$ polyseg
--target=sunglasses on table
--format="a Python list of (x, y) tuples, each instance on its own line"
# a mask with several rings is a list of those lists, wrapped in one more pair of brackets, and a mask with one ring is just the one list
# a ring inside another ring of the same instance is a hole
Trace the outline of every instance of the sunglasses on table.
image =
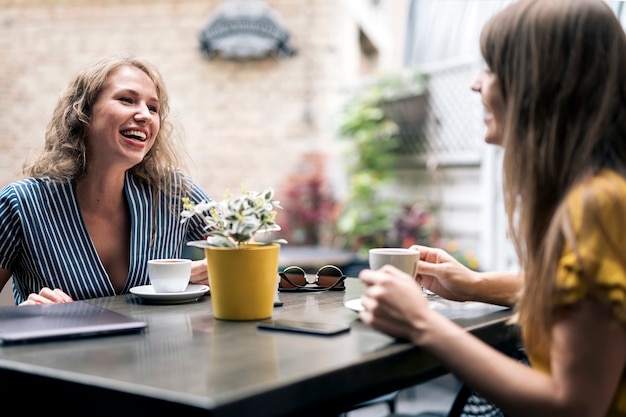
[(289, 266), (279, 273), (280, 278), (279, 291), (305, 292), (310, 291), (341, 291), (345, 290), (344, 280), (347, 278), (337, 266), (331, 265), (325, 265), (319, 269), (315, 275), (315, 281), (311, 284), (307, 279), (307, 274), (303, 268), (296, 266)]

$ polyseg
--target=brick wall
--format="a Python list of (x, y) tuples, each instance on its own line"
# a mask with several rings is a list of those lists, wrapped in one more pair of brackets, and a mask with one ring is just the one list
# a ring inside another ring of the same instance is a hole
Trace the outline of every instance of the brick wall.
[(95, 57), (111, 54), (133, 54), (146, 58), (156, 64), (161, 71), (170, 92), (172, 115), (184, 132), (183, 142), (189, 157), (189, 171), (215, 198), (221, 198), (225, 189), (238, 190), (242, 182), (252, 189), (272, 186), (278, 189), (286, 176), (295, 170), (301, 155), (313, 151), (336, 153), (334, 117), (341, 102), (342, 87), (353, 79), (357, 69), (354, 59), (358, 43), (358, 30), (337, 0), (272, 0), (266, 2), (281, 16), (291, 35), (291, 42), (298, 52), (294, 57), (278, 60), (271, 58), (258, 61), (237, 62), (220, 59), (208, 60), (199, 53), (198, 34), (212, 10), (219, 4), (219, 0), (76, 0), (70, 1), (0, 0), (0, 187), (15, 180), (24, 159), (33, 149), (42, 145), (45, 126), (58, 96), (76, 70)]

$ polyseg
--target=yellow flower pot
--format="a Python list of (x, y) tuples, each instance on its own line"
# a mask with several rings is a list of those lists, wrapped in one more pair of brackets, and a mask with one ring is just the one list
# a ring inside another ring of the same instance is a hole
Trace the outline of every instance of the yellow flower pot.
[(277, 290), (277, 279), (280, 245), (276, 244), (263, 245), (255, 243), (249, 243), (246, 247), (235, 249), (231, 248), (209, 247), (204, 247), (208, 269), (210, 293), (215, 318), (225, 320), (234, 320), (241, 321), (266, 319), (272, 316), (274, 304), (274, 297)]

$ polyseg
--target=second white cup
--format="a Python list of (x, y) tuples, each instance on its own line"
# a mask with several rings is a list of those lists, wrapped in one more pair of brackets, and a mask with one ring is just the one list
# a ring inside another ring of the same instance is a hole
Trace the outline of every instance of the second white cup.
[(420, 252), (416, 250), (404, 248), (374, 248), (369, 250), (369, 263), (370, 269), (376, 270), (387, 264), (391, 265), (397, 268), (411, 276), (415, 277), (418, 271)]
[(181, 292), (185, 291), (189, 282), (191, 271), (191, 259), (153, 259), (148, 261), (148, 272), (149, 278), (155, 292), (160, 293), (166, 293)]

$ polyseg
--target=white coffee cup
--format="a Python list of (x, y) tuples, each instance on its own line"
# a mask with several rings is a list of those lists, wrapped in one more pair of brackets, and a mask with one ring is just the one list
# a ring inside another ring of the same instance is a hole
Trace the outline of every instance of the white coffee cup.
[(369, 250), (369, 263), (370, 269), (376, 270), (387, 264), (395, 267), (413, 277), (417, 275), (420, 252), (417, 250), (402, 248), (374, 248)]
[(148, 261), (148, 273), (151, 284), (156, 293), (168, 293), (181, 292), (185, 291), (189, 282), (191, 271), (191, 259), (153, 259)]

